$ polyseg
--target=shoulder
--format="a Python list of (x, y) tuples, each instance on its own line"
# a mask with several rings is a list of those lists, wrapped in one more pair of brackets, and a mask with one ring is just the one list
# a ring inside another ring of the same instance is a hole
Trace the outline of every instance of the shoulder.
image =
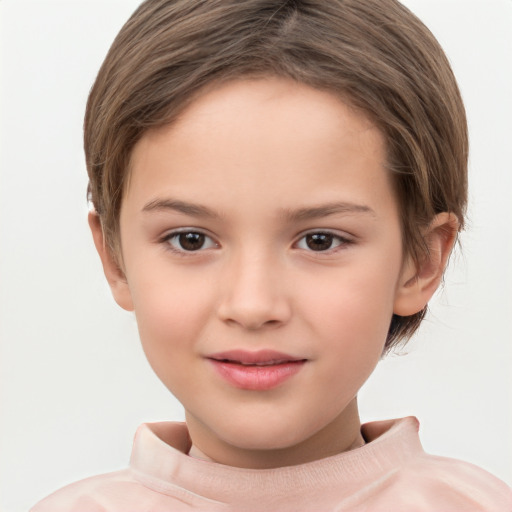
[(417, 500), (420, 496), (427, 501), (433, 501), (435, 505), (439, 504), (436, 509), (442, 510), (446, 509), (464, 511), (477, 511), (508, 512), (512, 511), (512, 490), (501, 480), (479, 467), (469, 463), (455, 459), (431, 455), (424, 453), (410, 462), (399, 477), (413, 500)]
[(363, 426), (363, 433), (369, 442), (368, 447), (373, 447), (372, 451), (368, 452), (372, 459), (377, 459), (384, 469), (380, 474), (380, 478), (373, 479), (368, 489), (365, 505), (367, 510), (392, 510), (398, 512), (456, 511), (461, 512), (512, 512), (512, 490), (502, 481), (478, 466), (456, 459), (431, 455), (424, 451), (419, 438), (419, 421), (412, 416), (404, 419), (370, 423)]
[(134, 496), (139, 496), (144, 493), (144, 487), (133, 478), (129, 469), (123, 470), (91, 477), (68, 485), (55, 492), (39, 502), (29, 512), (85, 512), (126, 511), (133, 502)]

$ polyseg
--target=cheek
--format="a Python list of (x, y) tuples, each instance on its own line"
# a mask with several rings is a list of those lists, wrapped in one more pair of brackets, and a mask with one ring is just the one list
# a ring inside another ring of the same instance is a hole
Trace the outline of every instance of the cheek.
[(185, 283), (177, 279), (164, 279), (160, 276), (143, 282), (131, 283), (132, 294), (141, 342), (149, 362), (161, 379), (166, 379), (162, 373), (171, 374), (170, 368), (177, 359), (179, 353), (181, 358), (185, 353), (192, 357), (194, 345), (201, 335), (201, 326), (205, 324), (208, 315), (207, 298), (203, 289), (201, 293), (190, 283)]
[(318, 333), (318, 337), (323, 339), (325, 344), (319, 360), (321, 367), (316, 385), (318, 393), (324, 393), (326, 389), (330, 390), (328, 400), (334, 404), (347, 403), (356, 396), (360, 388), (373, 372), (379, 361), (383, 352), (389, 326), (389, 319), (381, 314), (380, 319), (371, 318), (371, 312), (366, 307), (366, 301), (360, 301), (352, 296), (337, 303), (338, 307), (332, 302), (324, 308), (325, 320), (321, 326), (322, 332)]
[(327, 281), (317, 288), (318, 292), (304, 299), (309, 304), (304, 303), (303, 310), (307, 312), (305, 316), (308, 322), (315, 327), (317, 339), (323, 341), (324, 347), (333, 357), (327, 362), (332, 370), (325, 372), (334, 382), (343, 375), (343, 379), (361, 385), (371, 373), (378, 362), (383, 351), (393, 311), (394, 293), (396, 280), (392, 278), (393, 270), (388, 273), (380, 271), (380, 268), (372, 270), (371, 266), (364, 267), (359, 271), (352, 269), (350, 276), (340, 275), (338, 279)]
[(387, 333), (393, 310), (396, 281), (380, 272), (372, 272), (372, 268), (367, 268), (360, 271), (351, 271), (349, 275), (340, 275), (338, 279), (334, 276), (324, 283), (318, 283), (315, 293), (304, 297), (309, 304), (302, 309), (311, 312), (311, 317), (321, 319), (320, 326), (324, 330), (342, 338), (363, 340), (367, 337), (369, 342), (378, 335)]

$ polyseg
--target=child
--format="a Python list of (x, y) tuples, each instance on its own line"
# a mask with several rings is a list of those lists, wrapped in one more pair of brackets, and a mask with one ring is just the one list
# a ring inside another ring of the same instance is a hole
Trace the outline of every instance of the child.
[(164, 423), (141, 426), (136, 436), (129, 469), (92, 478), (66, 487), (35, 506), (33, 511), (290, 510), (511, 510), (512, 494), (504, 483), (470, 464), (426, 455), (419, 444), (417, 420), (410, 418), (360, 425), (356, 395), (382, 355), (416, 332), (441, 278), (456, 236), (463, 226), (466, 201), (467, 137), (464, 109), (449, 64), (433, 36), (412, 14), (394, 0), (335, 1), (205, 0), (145, 1), (120, 32), (103, 65), (89, 97), (85, 122), (85, 147), (93, 210), (88, 219), (115, 301), (136, 316), (143, 348), (156, 374), (185, 407), (186, 424)]

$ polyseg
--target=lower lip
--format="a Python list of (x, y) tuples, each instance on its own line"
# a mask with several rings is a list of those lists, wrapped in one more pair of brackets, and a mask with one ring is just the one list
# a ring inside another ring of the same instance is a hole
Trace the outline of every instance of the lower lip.
[(298, 361), (290, 361), (274, 365), (262, 366), (252, 366), (211, 359), (212, 364), (218, 373), (228, 382), (238, 388), (249, 390), (269, 390), (280, 385), (299, 372), (302, 368), (305, 362), (304, 360)]

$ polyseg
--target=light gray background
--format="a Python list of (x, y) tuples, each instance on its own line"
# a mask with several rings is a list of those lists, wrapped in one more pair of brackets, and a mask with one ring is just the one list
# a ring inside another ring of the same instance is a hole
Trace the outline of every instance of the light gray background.
[[(126, 466), (135, 429), (143, 421), (183, 418), (180, 406), (153, 375), (140, 350), (134, 318), (118, 308), (110, 297), (86, 224), (86, 175), (81, 146), (81, 127), (86, 96), (110, 42), (139, 1), (135, 0), (53, 1), (1, 0), (1, 42), (0, 306), (1, 368), (0, 507), (3, 511), (21, 511), (60, 486), (80, 478)], [(428, 24), (445, 48), (451, 60), (467, 105), (472, 143), (470, 173), (471, 183), (469, 228), (462, 238), (464, 254), (453, 257), (445, 288), (432, 302), (432, 314), (407, 349), (408, 355), (390, 357), (381, 364), (359, 396), (363, 420), (414, 415), (420, 417), (422, 440), (427, 451), (468, 460), (512, 483), (512, 272), (512, 153), (512, 2), (508, 0), (409, 0), (404, 2)]]

